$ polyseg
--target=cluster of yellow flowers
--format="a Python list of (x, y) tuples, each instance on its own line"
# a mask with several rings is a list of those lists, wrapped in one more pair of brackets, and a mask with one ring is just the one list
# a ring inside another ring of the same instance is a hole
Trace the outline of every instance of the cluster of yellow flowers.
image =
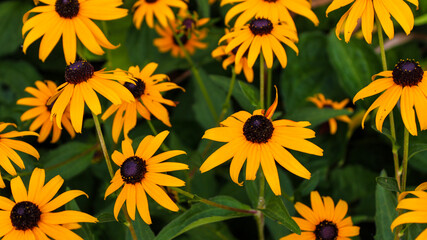
[[(23, 51), (40, 38), (39, 58), (43, 61), (47, 58), (61, 37), (66, 65), (64, 83), (58, 86), (52, 81), (36, 81), (35, 86), (24, 89), (33, 96), (18, 100), (17, 104), (33, 107), (21, 115), (21, 121), (33, 120), (28, 131), (1, 133), (12, 123), (0, 123), (0, 166), (12, 176), (18, 175), (11, 162), (24, 169), (24, 163), (15, 150), (23, 152), (39, 159), (38, 151), (29, 144), (11, 138), (31, 135), (38, 136), (39, 143), (45, 141), (52, 131), (52, 144), (60, 139), (62, 126), (72, 137), (82, 132), (85, 104), (89, 108), (95, 120), (101, 112), (103, 121), (115, 114), (112, 129), (113, 141), (117, 143), (123, 130), (121, 152), (115, 150), (111, 157), (118, 167), (105, 194), (105, 198), (123, 186), (116, 200), (113, 211), (116, 219), (125, 201), (127, 213), (134, 221), (137, 209), (144, 222), (151, 224), (146, 193), (166, 209), (173, 211), (179, 210), (162, 186), (177, 187), (184, 186), (186, 182), (164, 173), (188, 169), (188, 164), (164, 161), (186, 153), (180, 150), (171, 150), (155, 155), (170, 132), (164, 131), (154, 136), (145, 136), (134, 151), (128, 134), (137, 124), (137, 114), (149, 121), (153, 115), (168, 127), (172, 126), (166, 106), (176, 106), (176, 102), (163, 98), (162, 93), (174, 89), (185, 90), (173, 82), (164, 74), (154, 74), (158, 63), (150, 63), (143, 67), (132, 66), (127, 70), (97, 70), (86, 60), (76, 60), (77, 37), (90, 52), (99, 55), (105, 54), (103, 48), (112, 49), (119, 47), (110, 42), (101, 30), (92, 20), (112, 20), (125, 17), (129, 12), (121, 7), (123, 0), (39, 0), (44, 5), (38, 5), (24, 15), (22, 33), (25, 37)], [(232, 181), (240, 185), (239, 175), (246, 162), (245, 180), (255, 180), (260, 167), (274, 195), (282, 194), (276, 163), (296, 175), (309, 180), (312, 174), (288, 151), (292, 150), (323, 157), (323, 150), (308, 140), (315, 137), (315, 132), (308, 127), (310, 123), (306, 121), (297, 122), (285, 119), (272, 120), (278, 104), (277, 88), (276, 99), (267, 110), (258, 109), (253, 112), (239, 111), (220, 122), (220, 126), (206, 130), (202, 138), (226, 143), (209, 156), (199, 168), (202, 173), (210, 170), (231, 159), (230, 176)], [(234, 71), (238, 74), (243, 70), (248, 82), (254, 81), (253, 67), (259, 56), (262, 66), (272, 69), (275, 55), (283, 69), (288, 65), (284, 43), (298, 53), (298, 35), (296, 26), (289, 11), (307, 18), (317, 26), (319, 22), (308, 0), (222, 0), (221, 5), (234, 4), (225, 17), (226, 26), (238, 15), (233, 25), (219, 41), (220, 46), (211, 53), (214, 58), (226, 56), (223, 65), (224, 69), (234, 63)], [(78, 222), (97, 222), (96, 218), (84, 213), (73, 211), (52, 212), (85, 192), (73, 189), (53, 198), (63, 183), (61, 176), (55, 177), (45, 184), (45, 171), (36, 167), (32, 174), (27, 191), (19, 175), (10, 181), (14, 201), (0, 196), (0, 221), (6, 225), (0, 227), (0, 238), (17, 239), (81, 239), (71, 230), (79, 227)], [(384, 120), (400, 99), (400, 106), (403, 122), (411, 135), (417, 135), (416, 113), (422, 130), (427, 129), (427, 87), (421, 66), (413, 60), (401, 60), (392, 71), (384, 71), (373, 76), (373, 82), (355, 95), (353, 102), (385, 91), (366, 112), (362, 122), (371, 111), (377, 108), (376, 127), (381, 132)], [(200, 41), (207, 36), (207, 18), (199, 19), (198, 14), (188, 12), (186, 1), (181, 0), (137, 0), (133, 6), (133, 22), (138, 30), (144, 21), (162, 37), (153, 41), (162, 53), (170, 51), (174, 57), (187, 57), (208, 45)], [(376, 15), (389, 38), (393, 38), (394, 30), (390, 15), (395, 18), (408, 35), (412, 29), (414, 22), (411, 10), (403, 0), (391, 0), (387, 4), (382, 0), (333, 0), (326, 13), (354, 3), (337, 24), (337, 38), (343, 28), (345, 41), (349, 41), (359, 19), (361, 19), (363, 36), (371, 44), (374, 19)], [(353, 225), (351, 217), (344, 218), (348, 208), (347, 203), (341, 200), (335, 206), (331, 197), (321, 197), (317, 191), (310, 194), (312, 209), (299, 202), (294, 207), (303, 218), (293, 217), (303, 231), (302, 235), (292, 234), (281, 239), (348, 239), (359, 234), (359, 227)], [(391, 227), (410, 222), (427, 222), (420, 219), (426, 208), (421, 207), (427, 198), (424, 184), (414, 191), (401, 193), (398, 208), (413, 210), (398, 217)], [(334, 102), (320, 94), (308, 99), (320, 108), (344, 109), (349, 100)], [(349, 123), (352, 119), (345, 115), (329, 120), (331, 135), (337, 131), (337, 120)], [(103, 113), (97, 93), (108, 99), (113, 104)], [(409, 193), (419, 197), (414, 199), (402, 199)], [(6, 186), (0, 175), (0, 188)], [(427, 232), (423, 232), (418, 238), (423, 240)], [(407, 0), (417, 6), (418, 0)], [(180, 10), (176, 16), (171, 7)], [(385, 77), (375, 81), (376, 76)]]

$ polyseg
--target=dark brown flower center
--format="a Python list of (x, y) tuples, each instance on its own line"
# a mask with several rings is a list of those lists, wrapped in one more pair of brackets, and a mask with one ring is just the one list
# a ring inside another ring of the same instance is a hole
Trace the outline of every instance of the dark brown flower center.
[(254, 143), (264, 143), (268, 142), (269, 139), (271, 139), (274, 129), (272, 121), (261, 115), (255, 115), (251, 117), (245, 122), (245, 123), (243, 127), (243, 133), (247, 140)]
[(325, 220), (324, 220), (317, 225), (315, 231), (314, 231), (316, 238), (316, 240), (336, 240), (338, 236), (338, 229), (336, 225), (332, 222)]
[(190, 30), (194, 28), (196, 24), (196, 23), (193, 19), (189, 18), (187, 18), (183, 20), (182, 24), (186, 30)]
[(78, 0), (57, 0), (55, 4), (55, 11), (62, 17), (71, 19), (78, 15), (79, 11), (79, 4)]
[(144, 0), (148, 3), (153, 3), (157, 2), (157, 0)]
[(123, 163), (120, 170), (121, 175), (124, 182), (128, 184), (134, 184), (139, 182), (143, 179), (146, 172), (147, 172), (146, 167), (146, 162), (142, 159), (136, 156), (132, 156), (132, 157), (127, 158)]
[(86, 81), (92, 77), (94, 73), (94, 67), (88, 62), (84, 60), (77, 60), (75, 63), (71, 64), (66, 67), (65, 76), (65, 81), (72, 84), (78, 84), (84, 81)]
[(264, 2), (266, 2), (273, 3), (277, 1), (278, 0), (264, 0)]
[(258, 18), (251, 21), (249, 27), (251, 31), (254, 35), (261, 35), (270, 34), (273, 29), (273, 25), (271, 21), (268, 19), (262, 18)]
[(424, 72), (418, 62), (416, 62), (413, 60), (406, 59), (408, 60), (402, 60), (397, 64), (395, 66), (392, 73), (393, 79), (393, 81), (397, 84), (403, 86), (401, 87), (410, 86), (415, 86), (422, 81)]
[(146, 85), (145, 84), (141, 79), (137, 78), (136, 77), (134, 83), (128, 82), (127, 81), (124, 85), (132, 94), (135, 98), (139, 98), (140, 97), (144, 94)]
[(31, 229), (38, 226), (38, 222), (40, 221), (41, 216), (41, 212), (37, 205), (31, 202), (27, 201), (23, 201), (18, 203), (12, 208), (10, 216), (11, 222), (13, 226), (16, 230), (21, 230), (23, 231)]

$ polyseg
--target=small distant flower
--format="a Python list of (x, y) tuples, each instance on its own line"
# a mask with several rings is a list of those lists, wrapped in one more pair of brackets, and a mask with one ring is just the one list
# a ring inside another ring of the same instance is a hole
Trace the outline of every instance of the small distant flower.
[(99, 93), (109, 100), (114, 104), (121, 104), (122, 101), (131, 102), (135, 99), (129, 91), (116, 80), (127, 81), (131, 81), (130, 78), (125, 75), (120, 76), (115, 73), (118, 71), (103, 71), (105, 70), (94, 71), (94, 67), (89, 62), (82, 60), (78, 60), (72, 64), (68, 65), (65, 72), (65, 83), (64, 83), (58, 87), (59, 91), (56, 95), (51, 98), (50, 101), (54, 101), (51, 111), (51, 119), (56, 116), (56, 123), (61, 129), (61, 119), (69, 103), (70, 105), (70, 114), (72, 126), (77, 133), (81, 133), (84, 112), (85, 102), (93, 113), (98, 115), (102, 112), (100, 103), (95, 91)]
[(291, 29), (286, 25), (273, 22), (266, 18), (258, 18), (252, 20), (249, 25), (240, 28), (236, 28), (233, 32), (227, 34), (220, 39), (219, 44), (223, 41), (231, 38), (231, 41), (227, 45), (225, 51), (227, 54), (232, 51), (237, 47), (239, 47), (235, 55), (235, 62), (240, 62), (242, 57), (247, 53), (248, 63), (249, 67), (252, 68), (262, 49), (262, 53), (265, 59), (268, 68), (272, 68), (273, 62), (273, 51), (278, 59), (282, 67), (285, 68), (287, 64), (287, 58), (285, 50), (281, 43), (282, 42), (293, 49), (298, 54), (298, 49), (294, 42), (298, 41), (297, 33)]
[[(25, 53), (29, 45), (42, 36), (39, 52), (39, 58), (44, 62), (62, 36), (63, 44), (63, 49), (66, 63), (69, 64), (75, 62), (77, 45), (76, 36), (87, 49), (93, 53), (99, 55), (105, 54), (101, 47), (109, 49), (113, 49), (117, 47), (110, 43), (96, 24), (91, 20), (112, 20), (121, 18), (127, 15), (127, 9), (116, 8), (122, 4), (121, 0), (108, 1), (90, 0), (41, 0), (39, 1), (48, 5), (38, 6), (29, 11), (24, 15), (23, 20), (24, 24), (22, 30), (23, 37), (28, 31), (23, 44), (23, 51)], [(28, 20), (29, 13), (41, 13), (32, 17)]]
[[(350, 99), (344, 99), (343, 101), (339, 102), (332, 101), (331, 99), (326, 99), (324, 95), (320, 93), (313, 97), (309, 97), (308, 100), (309, 101), (315, 104), (318, 108), (322, 109), (323, 108), (329, 108), (337, 110), (342, 110), (348, 104), (349, 100)], [(339, 120), (343, 122), (350, 123), (351, 119), (346, 115), (341, 115), (334, 118), (329, 119), (328, 122), (329, 122), (330, 134), (335, 134), (337, 130), (337, 121), (335, 120)], [(348, 108), (349, 111), (353, 110), (350, 108)]]
[(157, 32), (161, 37), (154, 39), (154, 45), (158, 48), (160, 52), (166, 52), (171, 51), (172, 56), (177, 57), (183, 58), (185, 55), (174, 35), (174, 34), (178, 36), (180, 41), (184, 47), (187, 52), (191, 55), (193, 55), (196, 49), (205, 49), (208, 44), (201, 42), (207, 35), (207, 28), (202, 27), (208, 22), (207, 18), (198, 20), (197, 15), (191, 15), (187, 14), (182, 16), (175, 22), (170, 22), (169, 26), (164, 27), (156, 26), (155, 28)]
[[(48, 105), (47, 103), (49, 99), (57, 93), (57, 85), (53, 82), (48, 80), (44, 82), (40, 81), (35, 82), (37, 88), (28, 87), (24, 90), (34, 96), (20, 99), (17, 102), (17, 104), (29, 106), (33, 106), (34, 107), (25, 112), (21, 116), (21, 121), (26, 121), (35, 118), (29, 128), (30, 131), (35, 131), (40, 128), (40, 134), (39, 132), (38, 142), (44, 142), (53, 130), (53, 133), (51, 143), (54, 143), (58, 141), (61, 135), (61, 129), (53, 122), (56, 120), (50, 120), (52, 104)], [(74, 139), (75, 133), (70, 121), (70, 116), (69, 107), (67, 107), (62, 118), (61, 122), (72, 138)]]
[[(364, 126), (364, 121), (369, 113), (376, 108), (379, 108), (376, 117), (376, 127), (381, 133), (383, 123), (388, 114), (391, 112), (400, 99), (400, 109), (403, 122), (405, 126), (412, 135), (417, 135), (417, 129), (415, 115), (416, 111), (421, 130), (427, 129), (427, 84), (424, 72), (418, 62), (411, 60), (401, 60), (392, 71), (384, 71), (373, 76), (372, 80), (375, 80), (356, 94), (352, 102), (383, 92), (368, 109), (362, 121), (362, 129)], [(385, 77), (377, 80), (374, 79), (378, 76)]]
[(152, 224), (151, 220), (146, 193), (160, 205), (172, 211), (179, 211), (178, 207), (171, 199), (166, 192), (161, 186), (168, 186), (177, 187), (184, 186), (185, 182), (175, 177), (162, 173), (167, 172), (189, 169), (187, 164), (172, 162), (164, 162), (165, 160), (179, 155), (186, 154), (184, 151), (176, 150), (169, 151), (153, 156), (165, 139), (169, 133), (168, 131), (163, 131), (156, 136), (148, 135), (141, 141), (135, 153), (130, 140), (126, 138), (122, 143), (122, 153), (115, 151), (112, 155), (112, 159), (120, 168), (116, 172), (111, 182), (105, 193), (105, 198), (112, 193), (124, 185), (116, 200), (114, 207), (114, 215), (116, 219), (122, 206), (126, 200), (127, 210), (131, 218), (135, 220), (136, 208), (146, 224)]
[[(11, 162), (13, 162), (22, 169), (26, 168), (25, 167), (24, 163), (20, 156), (17, 154), (15, 150), (28, 154), (38, 159), (40, 156), (37, 150), (29, 144), (22, 141), (12, 139), (12, 138), (24, 136), (38, 136), (38, 134), (34, 132), (28, 131), (24, 131), (20, 132), (16, 131), (11, 131), (6, 133), (2, 133), (8, 126), (12, 126), (16, 127), (16, 125), (11, 123), (0, 123), (0, 165), (5, 171), (11, 175), (16, 175), (17, 173)], [(0, 189), (5, 187), (0, 171)]]
[(221, 6), (232, 3), (239, 3), (233, 7), (226, 13), (225, 20), (226, 25), (235, 16), (241, 12), (240, 16), (236, 20), (234, 27), (241, 27), (254, 17), (259, 18), (267, 18), (273, 22), (285, 22), (292, 30), (296, 32), (296, 27), (293, 19), (289, 12), (290, 11), (303, 16), (309, 19), (317, 26), (319, 22), (318, 18), (311, 9), (311, 1), (303, 0), (222, 0)]
[[(394, 26), (390, 16), (393, 16), (402, 27), (406, 34), (409, 34), (414, 25), (414, 17), (410, 7), (406, 4), (404, 0), (392, 0), (387, 1), (381, 0), (334, 0), (330, 5), (326, 11), (326, 15), (337, 9), (352, 3), (352, 5), (348, 11), (342, 16), (337, 25), (336, 30), (336, 36), (340, 39), (339, 35), (342, 29), (344, 29), (345, 42), (349, 42), (351, 36), (358, 23), (359, 19), (361, 19), (361, 24), (363, 35), (367, 43), (372, 43), (372, 34), (374, 26), (374, 19), (376, 15), (387, 36), (391, 39), (394, 37)], [(418, 0), (406, 0), (410, 2), (418, 7)]]
[(137, 29), (140, 29), (141, 25), (145, 17), (145, 20), (150, 28), (154, 27), (154, 18), (155, 16), (164, 29), (167, 27), (169, 22), (174, 22), (176, 17), (174, 13), (170, 7), (175, 7), (181, 9), (187, 9), (187, 5), (185, 1), (181, 0), (139, 0), (133, 5), (134, 13), (133, 21)]
[[(239, 48), (239, 47), (234, 48), (233, 50), (227, 53), (225, 52), (226, 46), (222, 45), (224, 46), (218, 46), (212, 53), (212, 57), (216, 58), (221, 57), (225, 57), (225, 58), (222, 65), (225, 70), (229, 65), (234, 63), (235, 67), (235, 70), (236, 74), (240, 74), (243, 68), (243, 70), (244, 74), (248, 82), (253, 82), (254, 74), (253, 69), (248, 65), (247, 52), (242, 56), (239, 62), (236, 62), (236, 54)], [(231, 38), (227, 39), (227, 43), (231, 42)], [(226, 34), (228, 34), (228, 30), (226, 30)]]
[(85, 222), (96, 223), (98, 219), (80, 211), (68, 210), (57, 212), (52, 212), (77, 197), (83, 195), (87, 196), (84, 192), (77, 190), (66, 191), (53, 199), (53, 198), (61, 187), (64, 181), (60, 176), (53, 177), (45, 186), (45, 170), (37, 168), (33, 171), (29, 184), (28, 192), (22, 180), (19, 176), (11, 180), (11, 188), (14, 201), (4, 197), (0, 196), (0, 222), (2, 223), (0, 235), (4, 239), (26, 239), (24, 240), (34, 239), (38, 240), (45, 239), (82, 239), (79, 236), (70, 230), (76, 228), (78, 222)]
[(301, 122), (296, 122), (289, 120), (271, 120), (278, 103), (276, 91), (276, 100), (265, 113), (263, 109), (256, 110), (251, 114), (245, 111), (240, 111), (233, 114), (225, 120), (221, 122), (221, 127), (212, 128), (206, 131), (202, 138), (226, 143), (207, 158), (200, 168), (202, 173), (210, 170), (232, 158), (230, 169), (231, 180), (237, 184), (241, 185), (238, 180), (239, 174), (246, 159), (246, 180), (255, 180), (257, 171), (260, 165), (268, 183), (274, 194), (281, 195), (281, 190), (277, 168), (275, 163), (276, 161), (283, 167), (294, 174), (309, 180), (312, 174), (296, 159), (291, 154), (287, 149), (289, 149), (319, 156), (323, 156), (323, 150), (314, 144), (305, 139), (315, 138), (315, 131), (305, 128), (311, 124), (305, 121)]
[(345, 217), (348, 210), (348, 206), (346, 202), (341, 199), (335, 207), (331, 197), (327, 196), (322, 198), (316, 190), (310, 193), (312, 209), (298, 201), (295, 205), (295, 210), (304, 218), (292, 217), (299, 226), (302, 231), (300, 236), (294, 233), (280, 239), (281, 240), (336, 240), (334, 239), (341, 240), (350, 239), (350, 237), (358, 236), (360, 228), (353, 225), (351, 217)]
[[(411, 223), (427, 223), (427, 210), (425, 204), (427, 200), (427, 194), (425, 191), (427, 188), (427, 182), (421, 184), (413, 191), (409, 191), (401, 193), (398, 198), (398, 202), (397, 209), (404, 209), (409, 211), (400, 215), (392, 222), (391, 227), (391, 232), (399, 225)], [(427, 239), (427, 229), (421, 232), (415, 240), (420, 240)], [(409, 194), (414, 195), (415, 198), (404, 198)]]
[(169, 82), (168, 76), (164, 74), (158, 74), (152, 75), (158, 65), (157, 63), (148, 63), (141, 71), (139, 66), (130, 67), (128, 71), (129, 77), (133, 78), (134, 82), (122, 82), (123, 85), (131, 92), (135, 99), (135, 101), (130, 103), (125, 102), (119, 105), (113, 105), (108, 108), (103, 115), (101, 119), (105, 120), (110, 117), (113, 113), (116, 113), (113, 124), (113, 129), (112, 133), (114, 142), (117, 142), (123, 127), (125, 138), (128, 138), (128, 132), (136, 126), (137, 118), (137, 113), (149, 121), (152, 114), (166, 125), (171, 127), (168, 111), (162, 104), (175, 107), (176, 103), (171, 100), (163, 98), (162, 93), (174, 89), (180, 89), (184, 91), (184, 89), (172, 82)]

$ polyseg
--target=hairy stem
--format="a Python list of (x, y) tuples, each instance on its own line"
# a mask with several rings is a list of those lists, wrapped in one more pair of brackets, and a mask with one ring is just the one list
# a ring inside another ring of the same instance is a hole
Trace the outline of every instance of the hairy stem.
[[(114, 177), (114, 173), (112, 167), (111, 162), (105, 142), (98, 117), (97, 116), (97, 115), (92, 112), (92, 114), (94, 121), (96, 130), (101, 147), (107, 166), (109, 174), (111, 179)], [(125, 214), (124, 215), (127, 223), (126, 224), (128, 227), (131, 234), (133, 240), (138, 240), (136, 233), (131, 220), (126, 209), (123, 204), (121, 211)]]

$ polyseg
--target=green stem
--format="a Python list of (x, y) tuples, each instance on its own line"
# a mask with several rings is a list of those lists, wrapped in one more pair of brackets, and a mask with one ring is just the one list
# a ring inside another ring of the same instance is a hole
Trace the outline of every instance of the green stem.
[[(156, 135), (158, 134), (158, 132), (155, 128), (151, 121), (152, 120), (147, 120), (147, 122), (153, 134)], [(163, 151), (168, 151), (170, 150), (166, 144), (162, 143), (161, 147)]]
[[(400, 179), (399, 166), (398, 147), (396, 143), (396, 134), (393, 111), (391, 111), (389, 115), (390, 127), (390, 132), (393, 140), (392, 144), (392, 148), (393, 160), (394, 164), (395, 178), (399, 187), (400, 187)], [(381, 56), (383, 71), (387, 71), (387, 64), (385, 50), (384, 45), (384, 41), (382, 27), (378, 19), (376, 19), (376, 22), (378, 30), (379, 45), (381, 54)]]
[(110, 158), (108, 153), (103, 135), (98, 117), (97, 116), (97, 115), (92, 112), (92, 115), (94, 120), (95, 126), (100, 144), (107, 166), (110, 177), (113, 178), (114, 176), (114, 174)]
[(265, 109), (265, 102), (264, 104), (265, 98), (265, 81), (264, 64), (264, 59), (262, 53), (260, 53), (260, 107), (261, 109)]
[[(265, 105), (264, 101), (265, 97), (265, 82), (264, 59), (262, 54), (260, 54), (260, 103), (261, 109), (265, 109)], [(260, 171), (259, 182), (259, 195), (258, 200), (257, 209), (265, 209), (265, 177), (262, 171)], [(258, 238), (259, 240), (263, 240), (265, 239), (264, 234), (264, 226), (265, 222), (264, 215), (260, 210), (259, 213), (255, 215), (258, 231)]]
[(272, 68), (268, 68), (267, 71), (268, 71), (267, 88), (267, 106), (269, 107), (272, 103)]
[[(114, 177), (114, 173), (112, 167), (110, 158), (108, 153), (103, 135), (98, 117), (97, 116), (97, 115), (92, 112), (92, 114), (94, 121), (98, 137), (104, 157), (105, 158), (109, 174), (111, 179)], [(127, 224), (133, 240), (138, 240), (136, 233), (131, 220), (126, 209), (123, 204), (122, 209), (122, 211), (124, 214)]]
[(236, 75), (234, 67), (232, 69), (232, 75), (228, 91), (226, 98), (223, 105), (221, 113), (218, 119), (218, 123), (222, 121), (230, 105), (230, 102), (234, 87), (236, 80)]
[(193, 194), (178, 188), (174, 187), (171, 187), (169, 188), (187, 197), (214, 207), (215, 207), (228, 210), (242, 213), (249, 214), (253, 215), (258, 214), (259, 211), (258, 210), (250, 209), (244, 209), (236, 208), (224, 205), (205, 199)]
[(179, 36), (174, 32), (174, 37), (181, 49), (184, 53), (184, 55), (187, 61), (190, 65), (194, 76), (201, 90), (205, 100), (211, 113), (211, 114), (215, 121), (219, 118), (216, 112), (215, 108), (211, 99), (204, 83), (197, 68), (196, 68), (194, 63), (190, 56), (186, 50)]
[(402, 179), (401, 190), (402, 192), (406, 191), (407, 175), (408, 160), (409, 144), (409, 133), (407, 129), (405, 127), (404, 129), (404, 136), (403, 151), (402, 170)]

